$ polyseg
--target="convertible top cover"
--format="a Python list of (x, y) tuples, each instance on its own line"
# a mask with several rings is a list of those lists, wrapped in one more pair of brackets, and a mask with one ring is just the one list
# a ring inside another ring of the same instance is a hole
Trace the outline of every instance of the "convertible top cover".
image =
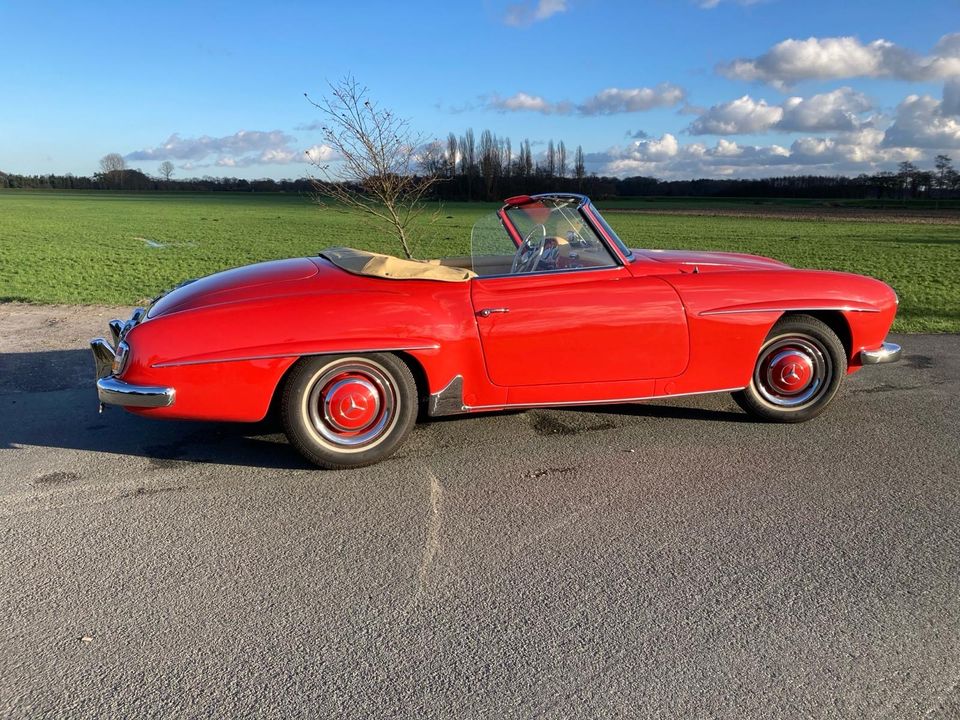
[(418, 260), (408, 260), (388, 255), (358, 250), (351, 248), (335, 247), (323, 250), (318, 255), (344, 270), (356, 274), (397, 280), (410, 279), (422, 279), (449, 282), (466, 282), (477, 275), (472, 270), (441, 265), (439, 260), (424, 261)]

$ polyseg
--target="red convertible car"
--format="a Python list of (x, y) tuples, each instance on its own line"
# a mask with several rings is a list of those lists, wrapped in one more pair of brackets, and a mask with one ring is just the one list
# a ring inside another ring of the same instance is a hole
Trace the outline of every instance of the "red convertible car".
[(279, 409), (289, 441), (309, 460), (325, 468), (348, 468), (377, 462), (394, 451), (420, 415), (439, 416), (516, 408), (622, 403), (703, 393), (730, 392), (745, 411), (766, 421), (795, 422), (814, 418), (832, 401), (844, 377), (866, 365), (897, 361), (901, 348), (885, 341), (899, 302), (893, 290), (881, 281), (853, 274), (795, 269), (773, 259), (742, 254), (628, 249), (591, 202), (579, 194), (516, 196), (473, 228), (471, 255), (419, 262), (343, 248), (328, 249), (315, 257), (280, 260), (230, 270), (180, 285), (125, 321), (111, 321), (111, 339), (93, 339), (99, 401), (150, 417), (259, 422), (273, 405)]

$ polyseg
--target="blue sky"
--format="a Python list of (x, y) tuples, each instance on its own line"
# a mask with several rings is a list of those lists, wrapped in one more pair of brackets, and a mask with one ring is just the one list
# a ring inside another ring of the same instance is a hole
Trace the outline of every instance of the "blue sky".
[(528, 137), (537, 151), (548, 138), (585, 149), (589, 169), (600, 173), (665, 177), (754, 176), (794, 173), (859, 173), (891, 168), (904, 159), (929, 167), (938, 151), (960, 158), (960, 1), (891, 2), (764, 0), (513, 0), (448, 0), (444, 2), (104, 2), (80, 3), (0, 0), (0, 171), (91, 174), (104, 154), (116, 151), (149, 174), (166, 158), (176, 165), (175, 177), (226, 175), (242, 177), (297, 177), (305, 174), (304, 151), (322, 144), (319, 132), (305, 129), (318, 115), (302, 95), (323, 96), (327, 82), (351, 72), (381, 104), (406, 117), (427, 137), (487, 128), (518, 143)]

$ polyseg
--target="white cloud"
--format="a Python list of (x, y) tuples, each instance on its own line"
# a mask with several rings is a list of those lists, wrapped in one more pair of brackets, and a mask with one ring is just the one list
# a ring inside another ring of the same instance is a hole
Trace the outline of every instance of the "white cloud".
[(678, 86), (668, 83), (662, 83), (654, 88), (607, 88), (588, 98), (578, 105), (568, 101), (551, 102), (540, 96), (519, 92), (507, 98), (495, 96), (488, 102), (487, 107), (502, 112), (538, 112), (542, 114), (552, 114), (565, 115), (577, 114), (588, 116), (647, 111), (655, 108), (676, 106), (684, 101), (685, 91)]
[(124, 156), (128, 160), (198, 160), (214, 154), (238, 155), (289, 146), (295, 139), (281, 131), (251, 131), (241, 130), (232, 135), (220, 137), (203, 136), (195, 138), (182, 138), (175, 132), (163, 143), (155, 147), (136, 151)]
[(689, 126), (688, 131), (695, 135), (713, 134), (717, 135), (756, 134), (773, 130), (787, 132), (853, 131), (863, 124), (860, 115), (872, 109), (872, 105), (866, 96), (845, 86), (830, 92), (812, 96), (808, 98), (790, 97), (780, 105), (770, 105), (762, 99), (756, 101), (748, 95), (726, 103), (716, 105), (706, 110)]
[(782, 105), (784, 112), (780, 121), (777, 125), (777, 130), (788, 131), (814, 132), (825, 131), (849, 131), (857, 129), (861, 124), (860, 115), (873, 109), (872, 104), (864, 94), (846, 86), (833, 91), (812, 96), (806, 99), (799, 97), (790, 97)]
[(519, 92), (509, 97), (501, 99), (496, 97), (491, 101), (490, 106), (495, 109), (503, 111), (522, 111), (539, 112), (545, 114), (551, 114), (556, 112), (556, 105), (547, 101), (542, 97), (528, 94), (524, 92)]
[(710, 134), (723, 135), (761, 133), (775, 126), (783, 118), (784, 111), (781, 107), (768, 105), (765, 100), (754, 101), (748, 94), (735, 100), (712, 107), (694, 121), (689, 128), (690, 133), (696, 135)]
[(900, 160), (916, 160), (924, 154), (914, 148), (889, 148), (883, 146), (884, 132), (875, 128), (864, 128), (856, 131), (838, 134), (833, 137), (805, 137), (797, 139), (789, 148), (774, 144), (763, 146), (741, 144), (722, 137), (712, 146), (697, 142), (683, 145), (670, 133), (658, 139), (641, 140), (600, 153), (589, 154), (586, 159), (591, 168), (601, 174), (621, 176), (648, 175), (665, 178), (727, 177), (763, 177), (812, 173), (821, 174), (873, 172), (882, 168), (893, 168)]
[(639, 141), (634, 144), (633, 154), (638, 157), (648, 160), (660, 160), (675, 157), (679, 151), (679, 144), (675, 136), (669, 133), (665, 133), (660, 139), (650, 139)]
[(569, 9), (567, 0), (539, 0), (535, 2), (529, 1), (516, 3), (509, 6), (504, 17), (504, 24), (516, 27), (525, 26), (548, 19), (554, 15), (565, 12)]
[(833, 79), (857, 77), (886, 77), (910, 81), (930, 81), (960, 76), (960, 33), (943, 36), (928, 56), (921, 56), (884, 39), (878, 39), (866, 44), (852, 36), (784, 40), (756, 58), (743, 58), (718, 66), (720, 73), (735, 79), (766, 82), (776, 87), (787, 87), (799, 81), (809, 79)]
[(304, 153), (308, 161), (317, 164), (321, 164), (335, 160), (338, 156), (335, 150), (330, 146), (323, 144), (314, 145), (307, 149)]
[(791, 157), (799, 164), (818, 164), (828, 169), (835, 168), (848, 172), (868, 171), (884, 166), (890, 166), (902, 160), (915, 160), (922, 154), (910, 148), (892, 148), (884, 146), (885, 131), (875, 128), (865, 128), (854, 132), (842, 133), (830, 138), (806, 137), (796, 140), (791, 147)]
[(649, 110), (659, 107), (672, 107), (682, 102), (685, 98), (685, 93), (683, 89), (670, 83), (662, 83), (654, 88), (635, 88), (631, 89), (609, 88), (603, 90), (583, 102), (578, 108), (578, 112), (584, 115), (601, 115), (628, 112), (640, 112)]
[[(296, 147), (296, 139), (280, 130), (268, 131), (252, 131), (242, 130), (232, 135), (219, 137), (203, 136), (192, 138), (185, 138), (175, 133), (160, 145), (132, 152), (124, 157), (130, 161), (152, 161), (175, 160), (188, 161), (180, 167), (189, 169), (214, 166), (232, 168), (266, 164), (308, 163), (308, 157), (303, 150)], [(325, 146), (314, 146), (308, 152), (320, 157), (330, 149)]]
[(900, 148), (951, 149), (960, 148), (960, 120), (956, 116), (945, 112), (946, 101), (941, 102), (927, 95), (910, 95), (903, 100), (896, 110), (894, 122), (886, 131), (883, 143), (885, 147)]
[(960, 77), (946, 82), (943, 91), (943, 101), (941, 110), (944, 115), (953, 116), (960, 116)]

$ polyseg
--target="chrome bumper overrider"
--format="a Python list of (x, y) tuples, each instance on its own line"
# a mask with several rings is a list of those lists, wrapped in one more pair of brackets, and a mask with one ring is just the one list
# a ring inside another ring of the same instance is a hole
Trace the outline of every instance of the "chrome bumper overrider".
[(879, 349), (869, 350), (861, 350), (860, 355), (860, 360), (863, 365), (868, 365), (890, 363), (898, 361), (902, 353), (902, 348), (898, 344), (884, 342)]
[[(95, 338), (89, 342), (94, 358), (96, 373), (96, 383), (101, 409), (103, 405), (117, 405), (127, 407), (165, 407), (175, 404), (175, 389), (161, 386), (139, 386), (124, 382), (112, 374), (112, 367), (116, 353), (113, 346), (104, 338)], [(125, 334), (142, 316), (142, 309), (138, 309), (126, 324), (116, 320), (110, 321), (109, 325), (114, 343), (118, 344)]]

